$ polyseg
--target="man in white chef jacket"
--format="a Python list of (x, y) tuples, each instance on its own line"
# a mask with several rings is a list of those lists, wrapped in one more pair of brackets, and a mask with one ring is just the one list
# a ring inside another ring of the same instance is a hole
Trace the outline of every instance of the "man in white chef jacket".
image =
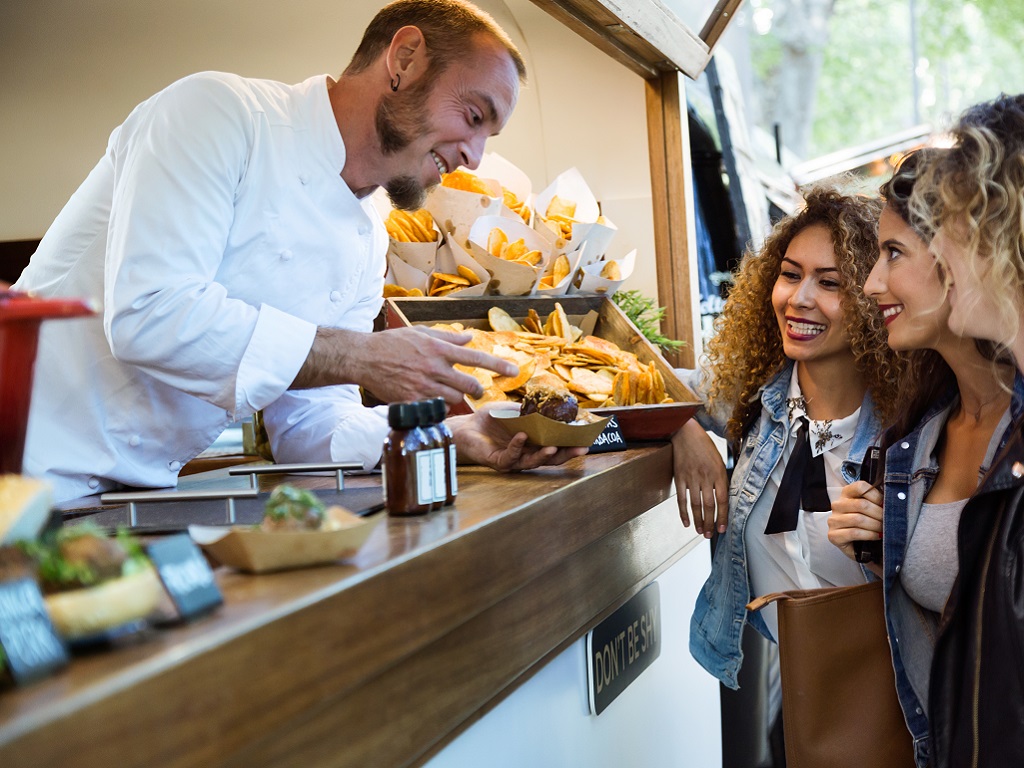
[[(400, 207), (416, 208), (444, 171), (479, 165), (486, 139), (501, 130), (514, 107), (525, 71), (519, 52), (492, 19), (462, 0), (399, 0), (384, 8), (371, 23), (350, 65), (338, 79), (320, 75), (293, 86), (210, 71), (182, 79), (139, 105), (111, 135), (103, 158), (60, 212), (15, 288), (47, 296), (94, 297), (103, 301), (100, 316), (43, 325), (23, 471), (50, 479), (58, 501), (122, 487), (172, 487), (183, 464), (208, 447), (227, 426), (261, 408), (277, 461), (358, 461), (368, 469), (377, 464), (388, 425), (379, 410), (361, 407), (359, 384), (387, 402), (440, 395), (451, 403), (481, 390), (478, 381), (452, 367), (455, 362), (512, 374), (515, 366), (462, 345), (469, 337), (408, 329), (369, 333), (381, 307), (387, 234), (367, 196), (382, 186)], [(452, 423), (462, 456), (501, 469), (529, 468), (580, 453), (526, 447), (524, 434), (510, 441), (480, 415)]]

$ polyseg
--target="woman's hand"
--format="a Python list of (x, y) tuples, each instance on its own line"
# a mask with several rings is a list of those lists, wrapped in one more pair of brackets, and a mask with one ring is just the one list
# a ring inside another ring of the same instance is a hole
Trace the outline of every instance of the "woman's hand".
[(855, 541), (875, 541), (881, 539), (883, 528), (883, 493), (866, 481), (856, 481), (844, 487), (840, 497), (832, 504), (832, 511), (828, 519), (829, 532), (828, 537), (831, 543), (839, 548), (851, 559), (856, 559), (853, 545)]
[[(697, 533), (710, 539), (717, 526), (718, 533), (725, 532), (728, 515), (728, 483), (725, 465), (718, 447), (700, 424), (694, 419), (690, 419), (672, 436), (674, 475), (680, 517), (684, 526), (689, 528), (691, 512)], [(687, 505), (687, 495), (689, 495), (689, 509)]]

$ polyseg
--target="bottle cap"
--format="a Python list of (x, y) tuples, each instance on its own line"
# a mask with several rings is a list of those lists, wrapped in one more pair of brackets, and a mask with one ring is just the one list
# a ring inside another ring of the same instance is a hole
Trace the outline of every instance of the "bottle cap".
[(414, 428), (419, 425), (419, 409), (417, 403), (407, 402), (398, 402), (389, 404), (388, 415), (389, 426), (393, 429), (400, 429), (404, 430)]
[(434, 423), (439, 423), (443, 421), (447, 415), (447, 411), (444, 399), (439, 397), (438, 398), (434, 398), (429, 401), (434, 409), (433, 413)]
[(432, 426), (437, 423), (434, 406), (432, 400), (424, 400), (416, 402), (419, 418), (419, 426), (424, 427)]

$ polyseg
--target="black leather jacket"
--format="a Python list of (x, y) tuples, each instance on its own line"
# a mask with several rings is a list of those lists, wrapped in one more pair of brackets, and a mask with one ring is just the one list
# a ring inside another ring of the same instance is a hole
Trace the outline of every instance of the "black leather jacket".
[(1013, 434), (974, 496), (963, 510), (959, 531), (959, 575), (943, 614), (932, 667), (929, 701), (932, 767), (939, 768), (1024, 766), (1024, 432), (1024, 421), (1017, 419)]

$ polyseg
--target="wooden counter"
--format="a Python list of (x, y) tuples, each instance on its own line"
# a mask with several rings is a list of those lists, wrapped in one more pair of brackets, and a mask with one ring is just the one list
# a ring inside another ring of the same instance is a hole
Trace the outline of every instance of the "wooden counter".
[[(153, 631), (143, 642), (75, 658), (68, 669), (34, 686), (0, 693), (0, 766), (147, 766), (397, 766), (418, 765), (701, 540), (680, 524), (674, 503), (657, 506), (671, 494), (671, 448), (665, 444), (582, 458), (560, 467), (504, 476), (482, 468), (460, 468), (460, 493), (455, 507), (419, 519), (389, 519), (376, 530), (353, 563), (253, 577), (218, 568), (217, 575), (226, 603), (214, 614), (188, 626)], [(224, 481), (201, 475), (182, 481), (182, 486)]]

